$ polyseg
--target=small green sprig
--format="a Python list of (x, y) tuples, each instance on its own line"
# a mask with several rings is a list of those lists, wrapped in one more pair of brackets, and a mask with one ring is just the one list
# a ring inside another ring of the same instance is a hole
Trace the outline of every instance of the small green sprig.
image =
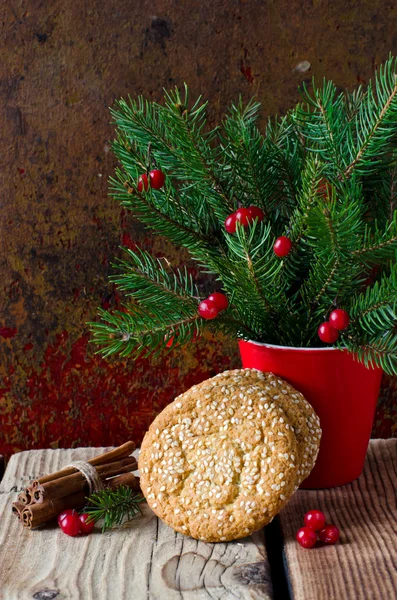
[(105, 489), (91, 495), (88, 499), (88, 503), (84, 511), (90, 515), (87, 521), (94, 521), (95, 523), (102, 520), (102, 532), (110, 528), (120, 525), (124, 519), (130, 520), (142, 513), (140, 505), (145, 500), (144, 496), (135, 492), (130, 488), (126, 486), (121, 486), (116, 489)]

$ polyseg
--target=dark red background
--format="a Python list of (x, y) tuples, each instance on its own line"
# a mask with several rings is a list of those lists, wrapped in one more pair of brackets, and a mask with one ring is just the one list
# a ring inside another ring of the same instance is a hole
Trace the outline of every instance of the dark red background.
[[(28, 448), (118, 444), (131, 437), (139, 442), (152, 419), (178, 392), (203, 379), (239, 363), (236, 344), (219, 339), (201, 338), (194, 346), (151, 361), (101, 360), (89, 345), (86, 321), (94, 318), (97, 305), (116, 307), (119, 299), (107, 281), (111, 262), (120, 245), (137, 243), (167, 257), (176, 265), (186, 262), (186, 255), (163, 240), (154, 239), (107, 197), (107, 179), (115, 164), (107, 143), (112, 136), (108, 108), (118, 96), (142, 94), (158, 101), (164, 88), (189, 83), (193, 96), (202, 93), (211, 103), (211, 123), (219, 120), (227, 104), (241, 93), (245, 99), (255, 94), (264, 104), (264, 116), (282, 112), (298, 100), (297, 86), (314, 75), (332, 77), (339, 86), (350, 88), (367, 81), (374, 68), (386, 58), (390, 50), (396, 52), (397, 9), (394, 2), (386, 0), (317, 2), (294, 0), (261, 1), (203, 0), (196, 2), (116, 0), (26, 1), (17, 0), (0, 6), (2, 26), (0, 76), (1, 193), (0, 318), (0, 451), (7, 454)], [(386, 437), (397, 433), (397, 418), (392, 406), (397, 396), (396, 381), (385, 377), (373, 435)]]

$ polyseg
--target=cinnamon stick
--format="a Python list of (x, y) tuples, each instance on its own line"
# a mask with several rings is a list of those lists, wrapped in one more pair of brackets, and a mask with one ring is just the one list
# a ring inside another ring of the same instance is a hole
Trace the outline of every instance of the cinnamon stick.
[[(90, 459), (87, 462), (94, 466), (102, 465), (128, 456), (132, 453), (136, 446), (134, 442), (129, 441), (119, 447)], [(32, 485), (43, 484), (76, 473), (76, 469), (72, 467), (68, 467), (54, 473), (42, 477), (34, 481)]]
[(19, 502), (15, 502), (13, 503), (12, 504), (12, 511), (15, 516), (20, 520), (21, 520), (21, 514), (23, 509), (25, 508), (23, 504)]
[[(80, 471), (49, 482), (35, 485), (33, 495), (33, 501), (36, 503), (42, 503), (48, 500), (53, 500), (64, 497), (79, 491), (88, 491), (88, 486), (87, 481)], [(130, 472), (138, 467), (135, 457), (127, 457), (122, 459), (96, 467), (98, 473), (101, 480), (121, 474)]]
[(21, 504), (26, 506), (26, 505), (30, 504), (31, 500), (32, 500), (30, 492), (30, 488), (26, 488), (25, 490), (19, 493), (18, 498), (18, 502), (22, 503)]
[(23, 508), (22, 513), (22, 524), (27, 528), (32, 529), (57, 518), (60, 513), (69, 508), (77, 508), (82, 507), (85, 503), (86, 497), (85, 492), (81, 491), (53, 501), (48, 501), (38, 504), (32, 504)]
[(126, 473), (109, 479), (105, 482), (110, 489), (115, 489), (121, 486), (125, 486), (130, 488), (135, 491), (141, 491), (139, 477), (137, 477), (132, 473)]

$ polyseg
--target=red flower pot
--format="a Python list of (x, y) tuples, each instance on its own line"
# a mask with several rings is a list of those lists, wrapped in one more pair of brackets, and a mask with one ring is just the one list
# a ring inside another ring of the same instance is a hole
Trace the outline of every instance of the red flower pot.
[(302, 488), (326, 488), (345, 484), (354, 480), (361, 474), (369, 441), (383, 371), (378, 368), (368, 368), (354, 359), (349, 352), (333, 348), (298, 348), (274, 346), (248, 341), (240, 341), (239, 344), (243, 367), (272, 372), (287, 381), (304, 395), (314, 408), (320, 419), (322, 430), (322, 436), (318, 458), (312, 473), (302, 484)]

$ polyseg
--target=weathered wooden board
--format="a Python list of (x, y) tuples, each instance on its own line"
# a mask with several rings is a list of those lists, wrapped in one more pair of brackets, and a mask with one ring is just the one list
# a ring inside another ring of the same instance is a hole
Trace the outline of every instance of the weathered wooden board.
[[(363, 474), (352, 484), (328, 490), (300, 490), (280, 515), (281, 525), (285, 541), (284, 550), (289, 579), (294, 600), (390, 600), (397, 597), (397, 439), (371, 441)], [(328, 521), (337, 525), (341, 532), (341, 542), (336, 545), (308, 550), (301, 548), (295, 541), (295, 533), (303, 524), (303, 513), (313, 508), (319, 508), (325, 512)]]
[(105, 449), (43, 450), (19, 453), (11, 458), (0, 486), (0, 600), (48, 600), (52, 598), (59, 600), (175, 600), (235, 599), (242, 600), (272, 599), (272, 589), (263, 533), (259, 532), (250, 538), (225, 544), (206, 544), (178, 534), (158, 520), (146, 505), (142, 516), (118, 529), (102, 534), (98, 532), (82, 538), (71, 538), (63, 534), (56, 526), (34, 531), (23, 529), (11, 513), (11, 502), (15, 499), (16, 491), (22, 488), (30, 477), (57, 470), (75, 458), (87, 459)]

